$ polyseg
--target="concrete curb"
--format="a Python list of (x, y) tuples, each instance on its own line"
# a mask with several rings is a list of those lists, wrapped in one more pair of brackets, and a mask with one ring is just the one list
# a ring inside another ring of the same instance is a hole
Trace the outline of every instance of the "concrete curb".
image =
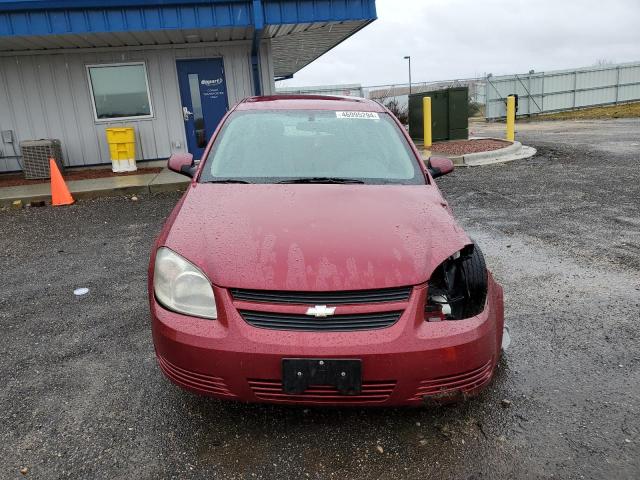
[[(170, 191), (184, 190), (190, 180), (186, 177), (170, 171), (166, 168), (157, 174), (145, 174), (122, 177), (104, 177), (95, 179), (68, 181), (67, 185), (74, 199), (88, 199), (112, 196), (125, 196), (137, 194), (145, 194)], [(0, 207), (11, 206), (14, 201), (22, 201), (23, 206), (29, 203), (44, 201), (48, 204), (51, 200), (50, 185), (46, 183), (40, 184), (0, 188)]]
[(176, 173), (165, 168), (159, 173), (156, 176), (148, 185), (149, 192), (152, 193), (182, 190), (186, 189), (186, 187), (191, 180), (191, 179), (183, 175)]
[(515, 153), (522, 148), (522, 144), (516, 140), (510, 145), (506, 147), (496, 150), (492, 150), (488, 151), (465, 154), (464, 156), (465, 160), (478, 160), (486, 158), (490, 158), (494, 156), (498, 153), (501, 155), (506, 154)]
[(482, 166), (494, 164), (499, 164), (533, 157), (537, 152), (535, 148), (524, 146), (516, 140), (513, 144), (501, 149), (490, 151), (473, 153), (464, 155), (464, 160), (462, 166), (472, 167), (475, 166)]
[[(450, 158), (453, 162), (455, 166), (466, 167), (484, 166), (486, 165), (506, 163), (511, 161), (531, 158), (537, 153), (536, 149), (528, 146), (524, 146), (519, 142), (515, 141), (510, 145), (500, 149), (489, 151), (472, 153), (458, 156), (439, 155)], [(427, 150), (422, 150), (422, 156), (425, 161), (431, 156), (431, 152)], [(473, 137), (470, 139), (481, 139), (504, 140), (490, 137)]]

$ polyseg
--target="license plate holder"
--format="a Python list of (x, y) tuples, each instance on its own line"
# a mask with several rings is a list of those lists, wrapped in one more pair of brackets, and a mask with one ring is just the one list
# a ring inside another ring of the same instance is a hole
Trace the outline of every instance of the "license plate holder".
[(319, 359), (287, 358), (282, 360), (282, 384), (284, 393), (291, 394), (302, 394), (311, 386), (334, 386), (341, 395), (357, 395), (361, 393), (362, 383), (362, 361), (358, 359)]

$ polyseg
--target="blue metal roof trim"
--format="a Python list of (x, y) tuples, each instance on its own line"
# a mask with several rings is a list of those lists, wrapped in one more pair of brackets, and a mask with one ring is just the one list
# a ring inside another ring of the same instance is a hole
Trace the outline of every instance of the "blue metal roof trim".
[(0, 11), (17, 11), (67, 9), (86, 9), (95, 8), (102, 9), (107, 8), (130, 7), (140, 7), (177, 6), (195, 4), (230, 3), (248, 3), (248, 0), (113, 0), (109, 1), (101, 0), (0, 0)]
[[(178, 29), (244, 27), (253, 26), (252, 2), (247, 0), (113, 0), (108, 2), (104, 0), (28, 0), (16, 1), (0, 0), (0, 36), (19, 36), (77, 34)], [(270, 25), (338, 21), (376, 20), (375, 0), (263, 0), (264, 24)]]
[(368, 20), (372, 21), (377, 18), (375, 0), (311, 0), (305, 1), (293, 0), (270, 1), (266, 0), (262, 2), (265, 13), (265, 23), (269, 25), (340, 21), (357, 21)]
[(173, 5), (159, 5), (155, 7), (137, 7), (103, 8), (15, 11), (5, 13), (0, 10), (0, 36), (14, 36), (76, 34), (174, 29), (190, 29), (220, 27), (246, 27), (252, 25), (251, 7), (243, 2), (230, 1), (177, 6)]

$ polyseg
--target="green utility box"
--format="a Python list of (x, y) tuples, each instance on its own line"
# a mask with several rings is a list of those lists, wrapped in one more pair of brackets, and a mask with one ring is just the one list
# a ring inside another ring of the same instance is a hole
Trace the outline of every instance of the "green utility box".
[(431, 97), (432, 115), (432, 137), (433, 141), (468, 139), (468, 87), (457, 87), (446, 89), (409, 95), (409, 133), (412, 138), (422, 140), (424, 135), (423, 122), (423, 97)]

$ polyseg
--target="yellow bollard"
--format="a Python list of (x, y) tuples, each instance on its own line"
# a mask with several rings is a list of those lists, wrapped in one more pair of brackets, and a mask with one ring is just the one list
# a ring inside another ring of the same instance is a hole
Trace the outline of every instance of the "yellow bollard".
[(506, 140), (514, 143), (515, 137), (515, 97), (511, 95), (507, 97), (507, 107), (506, 130)]
[(424, 135), (423, 139), (424, 141), (424, 147), (428, 148), (432, 146), (432, 126), (431, 103), (431, 97), (423, 97), (423, 113)]

